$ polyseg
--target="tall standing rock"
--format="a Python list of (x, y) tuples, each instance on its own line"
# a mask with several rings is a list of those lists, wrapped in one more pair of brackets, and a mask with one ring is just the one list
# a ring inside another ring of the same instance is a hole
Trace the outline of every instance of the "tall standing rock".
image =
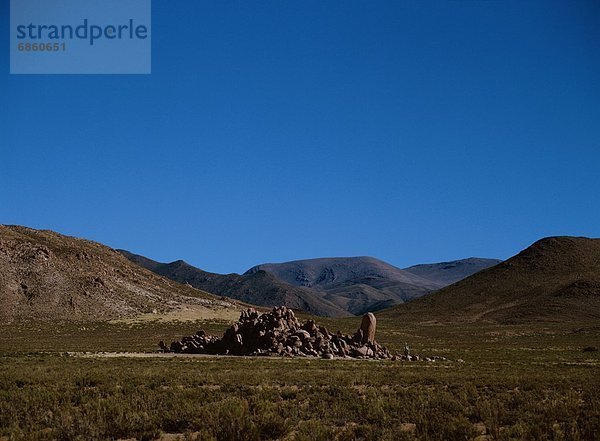
[(371, 343), (375, 343), (376, 321), (375, 315), (369, 312), (363, 316), (361, 324), (360, 331), (362, 331), (362, 337), (361, 344)]

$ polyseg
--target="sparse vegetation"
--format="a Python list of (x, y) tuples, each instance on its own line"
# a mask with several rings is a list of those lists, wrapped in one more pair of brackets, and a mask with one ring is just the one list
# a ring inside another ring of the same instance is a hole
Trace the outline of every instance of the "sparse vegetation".
[(31, 320), (42, 321), (64, 320), (75, 321), (129, 319), (145, 313), (151, 316), (159, 315), (169, 319), (186, 315), (191, 311), (196, 316), (234, 319), (244, 307), (233, 301), (224, 301), (211, 294), (161, 277), (134, 264), (113, 249), (95, 242), (62, 235), (48, 230), (37, 230), (25, 227), (0, 225), (0, 320), (4, 322)]
[(515, 325), (524, 325), (536, 322), (586, 322), (600, 321), (600, 239), (564, 236), (560, 237), (548, 237), (540, 240), (504, 262), (484, 270), (432, 294), (388, 309), (379, 313), (402, 322), (413, 319), (444, 322), (491, 322)]
[[(582, 352), (581, 348), (600, 341), (600, 327), (594, 324), (574, 329), (560, 325), (528, 327), (504, 326), (401, 326), (390, 321), (379, 320), (379, 341), (399, 351), (407, 340), (414, 352), (438, 353), (454, 360), (461, 358), (464, 362), (425, 363), (253, 358), (88, 358), (64, 355), (64, 351), (153, 351), (159, 338), (168, 341), (199, 328), (222, 332), (226, 322), (109, 324), (3, 325), (0, 330), (0, 435), (8, 439), (156, 439), (167, 434), (180, 434), (182, 439), (287, 439), (291, 440), (412, 439), (444, 440), (491, 439), (505, 440), (514, 439), (592, 440), (600, 437), (600, 357), (597, 352)], [(346, 332), (356, 327), (355, 320), (329, 320), (326, 325)]]

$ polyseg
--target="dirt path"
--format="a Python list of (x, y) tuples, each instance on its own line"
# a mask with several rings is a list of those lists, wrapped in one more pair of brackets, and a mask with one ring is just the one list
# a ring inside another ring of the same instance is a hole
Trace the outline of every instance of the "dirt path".
[[(67, 356), (86, 358), (229, 358), (234, 356), (224, 355), (200, 354), (167, 353), (158, 352), (154, 353), (132, 352), (67, 352)], [(244, 357), (242, 358), (257, 358), (257, 357)], [(262, 358), (268, 358), (267, 356)]]

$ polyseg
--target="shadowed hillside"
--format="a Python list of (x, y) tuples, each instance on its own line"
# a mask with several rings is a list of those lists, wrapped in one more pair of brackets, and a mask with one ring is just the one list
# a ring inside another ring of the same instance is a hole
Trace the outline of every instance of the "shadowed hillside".
[(489, 321), (503, 323), (524, 323), (536, 321), (600, 320), (600, 240), (578, 237), (551, 237), (540, 240), (510, 259), (409, 304), (397, 306), (382, 312), (382, 316), (411, 321)]
[(224, 296), (261, 306), (285, 306), (306, 311), (316, 315), (338, 317), (349, 316), (349, 313), (317, 295), (311, 290), (293, 286), (264, 271), (257, 271), (248, 275), (230, 274), (225, 275), (207, 272), (188, 264), (181, 260), (170, 263), (160, 263), (124, 250), (118, 250), (125, 256), (133, 262), (172, 280), (190, 285), (217, 295)]
[[(468, 259), (461, 261), (411, 267), (411, 270), (403, 270), (371, 257), (325, 258), (304, 260), (275, 264), (264, 264), (253, 267), (244, 274), (217, 274), (204, 271), (180, 260), (169, 263), (160, 263), (148, 258), (122, 250), (118, 251), (134, 263), (177, 282), (184, 283), (220, 296), (224, 296), (261, 306), (285, 306), (306, 311), (315, 315), (337, 317), (362, 314), (369, 311), (376, 311), (420, 297), (447, 285), (447, 280), (471, 274), (498, 261), (488, 259)], [(410, 271), (428, 273), (432, 280)]]
[(231, 302), (221, 300), (205, 292), (173, 282), (133, 264), (116, 251), (98, 243), (66, 236), (50, 231), (41, 231), (23, 227), (0, 225), (0, 319), (4, 321), (19, 320), (51, 320), (55, 319), (76, 320), (99, 320), (132, 317), (140, 314), (154, 312), (159, 314), (192, 308), (196, 311), (198, 319), (210, 311), (240, 308)]
[(250, 269), (246, 274), (251, 274), (263, 270), (292, 285), (309, 288), (317, 292), (325, 299), (354, 314), (361, 314), (368, 311), (375, 311), (382, 308), (417, 298), (442, 287), (443, 285), (400, 269), (380, 260), (370, 257), (348, 257), (344, 258), (324, 258), (301, 260), (275, 264), (261, 264)]

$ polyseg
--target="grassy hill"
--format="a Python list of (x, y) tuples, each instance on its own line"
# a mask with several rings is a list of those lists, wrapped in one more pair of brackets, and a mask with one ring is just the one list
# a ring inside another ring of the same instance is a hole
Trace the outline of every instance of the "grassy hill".
[(580, 237), (549, 237), (539, 241), (508, 260), (449, 286), (431, 295), (408, 304), (394, 307), (382, 312), (383, 316), (405, 321), (486, 321), (502, 323), (525, 323), (539, 321), (583, 321), (600, 319), (600, 240)]

